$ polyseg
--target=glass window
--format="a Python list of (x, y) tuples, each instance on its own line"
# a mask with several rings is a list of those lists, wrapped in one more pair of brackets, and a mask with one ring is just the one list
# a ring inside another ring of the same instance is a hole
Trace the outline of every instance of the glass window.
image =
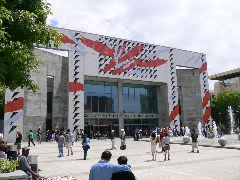
[(84, 101), (84, 111), (87, 112), (91, 112), (91, 109), (92, 105), (91, 107), (92, 101), (92, 97), (91, 96), (87, 96), (87, 95), (83, 98), (85, 98)]
[(133, 95), (134, 97), (134, 87), (129, 87), (129, 95)]
[[(151, 86), (135, 85), (123, 84), (123, 111), (127, 113), (157, 113), (157, 97), (156, 88), (155, 86)], [(128, 88), (128, 92), (127, 90)]]
[(107, 100), (105, 96), (101, 96), (103, 97), (99, 97), (99, 112), (106, 112), (106, 104)]
[(111, 96), (113, 100), (113, 113), (117, 113), (118, 111), (118, 90), (117, 83), (116, 83), (114, 84), (113, 84), (112, 88), (112, 92)]
[(128, 86), (127, 85), (123, 87), (123, 95), (128, 95)]
[(114, 113), (118, 112), (118, 90), (117, 83), (107, 82), (86, 81), (85, 81), (84, 92), (84, 108), (85, 112), (101, 112), (105, 113), (106, 112), (110, 113)]
[(99, 111), (98, 106), (98, 98), (99, 100), (98, 96), (92, 96), (92, 112), (99, 112), (98, 109)]

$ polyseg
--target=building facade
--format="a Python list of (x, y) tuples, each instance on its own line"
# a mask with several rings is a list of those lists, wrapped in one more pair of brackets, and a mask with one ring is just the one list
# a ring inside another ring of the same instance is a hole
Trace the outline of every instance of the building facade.
[(209, 76), (209, 79), (212, 80), (217, 80), (219, 81), (214, 84), (214, 91), (216, 95), (222, 92), (231, 91), (240, 91), (240, 68), (236, 69), (220, 73)]
[(58, 29), (62, 34), (61, 45), (59, 49), (68, 51), (67, 57), (57, 55), (37, 49), (35, 50), (41, 62), (40, 71), (31, 73), (31, 77), (39, 87), (38, 92), (34, 92), (24, 89), (19, 88), (13, 91), (7, 90), (6, 96), (4, 128), (5, 136), (10, 141), (14, 139), (16, 131), (19, 130), (25, 134), (31, 129), (35, 130), (40, 126), (44, 131), (57, 128), (84, 129), (87, 131), (108, 131), (113, 128), (117, 133), (120, 129), (124, 129), (130, 135), (136, 127), (143, 129), (144, 131), (153, 129), (157, 126), (167, 126), (179, 128), (186, 125), (193, 127), (199, 122), (205, 125), (211, 123), (210, 93), (208, 87), (208, 80), (206, 54), (192, 52), (173, 48), (98, 35), (63, 29)]

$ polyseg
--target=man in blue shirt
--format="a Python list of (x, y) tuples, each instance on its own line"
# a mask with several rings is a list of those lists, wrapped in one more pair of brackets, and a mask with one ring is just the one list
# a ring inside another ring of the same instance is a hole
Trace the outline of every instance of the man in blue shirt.
[(126, 165), (116, 165), (109, 163), (110, 160), (112, 155), (111, 152), (107, 151), (105, 151), (102, 153), (101, 160), (97, 163), (95, 164), (91, 167), (89, 176), (89, 180), (111, 180), (112, 176), (113, 173), (123, 171), (127, 171), (131, 172), (131, 170), (130, 166)]

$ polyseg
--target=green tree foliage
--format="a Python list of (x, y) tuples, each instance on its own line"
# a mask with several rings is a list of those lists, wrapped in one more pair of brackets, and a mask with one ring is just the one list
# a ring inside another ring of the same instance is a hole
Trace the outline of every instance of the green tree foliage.
[(228, 106), (231, 106), (235, 115), (235, 118), (234, 116), (236, 123), (237, 123), (240, 117), (240, 92), (236, 91), (228, 91), (230, 92), (226, 92), (220, 93), (215, 97), (211, 99), (212, 113), (213, 120), (216, 121), (217, 124), (222, 126), (222, 128), (226, 131), (230, 127), (230, 123), (228, 111)]
[(7, 87), (13, 90), (18, 87), (26, 87), (29, 89), (35, 90), (38, 88), (31, 79), (30, 74), (31, 71), (37, 71), (40, 62), (35, 58), (36, 54), (33, 53), (34, 45), (38, 45), (40, 44), (48, 47), (52, 44), (57, 47), (60, 39), (60, 34), (55, 30), (51, 28), (46, 26), (46, 20), (48, 15), (51, 14), (50, 5), (43, 0), (0, 0), (0, 87)]
[(5, 94), (5, 88), (0, 86), (0, 122), (3, 118), (4, 120), (4, 108)]

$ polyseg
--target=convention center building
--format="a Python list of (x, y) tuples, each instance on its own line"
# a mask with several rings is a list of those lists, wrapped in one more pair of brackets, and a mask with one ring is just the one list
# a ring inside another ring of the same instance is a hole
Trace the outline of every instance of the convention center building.
[(65, 56), (58, 55), (36, 47), (35, 51), (37, 58), (41, 61), (39, 71), (35, 72), (31, 72), (31, 77), (40, 88), (35, 92), (22, 88), (18, 88), (13, 91), (7, 90), (5, 101), (4, 130), (5, 137), (10, 141), (14, 141), (15, 137), (16, 131), (21, 131), (25, 136), (31, 128), (35, 132), (40, 126), (43, 131), (62, 128), (81, 129), (90, 132), (115, 130), (116, 134), (123, 128), (127, 135), (131, 135), (135, 128), (141, 128), (143, 132), (152, 130), (157, 127), (168, 127), (180, 129), (181, 126), (196, 127), (199, 121), (204, 125), (211, 124), (211, 113), (206, 56), (205, 54), (163, 46), (128, 40), (112, 37), (64, 29), (56, 29), (62, 34), (61, 43), (58, 50), (64, 51)]

